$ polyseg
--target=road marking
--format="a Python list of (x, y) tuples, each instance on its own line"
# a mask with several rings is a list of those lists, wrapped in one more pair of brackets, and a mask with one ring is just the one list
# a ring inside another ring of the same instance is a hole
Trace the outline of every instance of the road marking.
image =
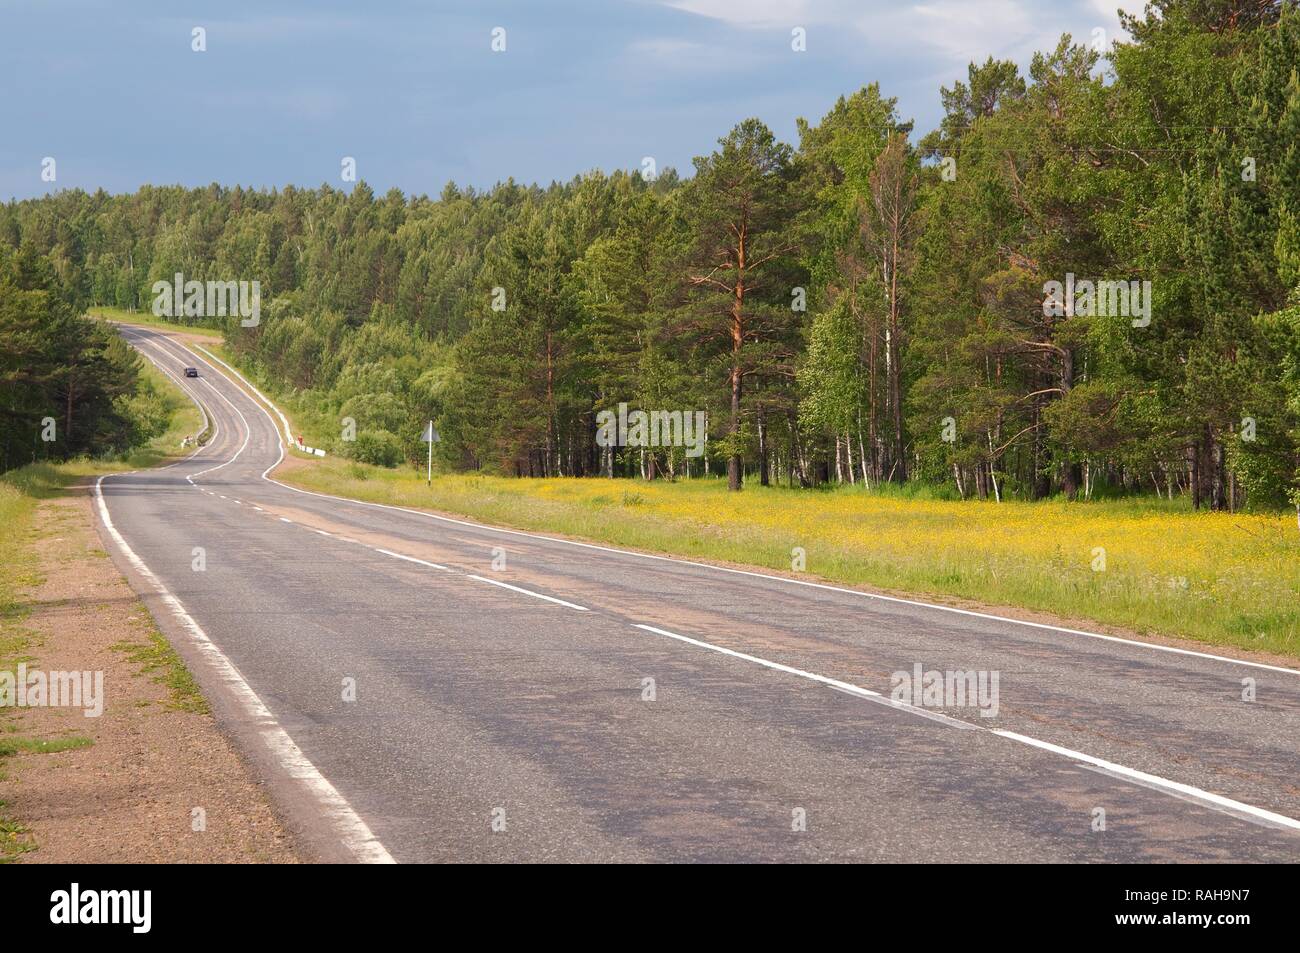
[(473, 574), (469, 574), (469, 578), (531, 596), (580, 611), (590, 611), (585, 607), (550, 596), (502, 582)]
[[(269, 411), (261, 404), (254, 401), (276, 430), (280, 446), (279, 459), (262, 472), (262, 479), (293, 492), (333, 501), (394, 511), (492, 533), (516, 536), (643, 559), (660, 561), (850, 595), (857, 597), (934, 610), (1013, 625), (1078, 636), (1146, 649), (1299, 676), (1300, 669), (1296, 669), (1105, 634), (1000, 616), (992, 614), (815, 582), (698, 562), (677, 557), (645, 553), (493, 526), (394, 505), (377, 503), (305, 490), (274, 479), (268, 475), (284, 460), (285, 447)], [(283, 420), (283, 414), (258, 390), (264, 402), (272, 406)], [(190, 355), (203, 363), (208, 363), (189, 350)], [(169, 342), (183, 349), (177, 342)]]
[(235, 462), (246, 448), (251, 437), (251, 428), (247, 426), (247, 421), (234, 405), (215, 387), (204, 378), (203, 383), (232, 408), (245, 424), (245, 437), (236, 453), (228, 460), (220, 464), (192, 474), (187, 479), (192, 483), (197, 478), (205, 474), (217, 471)]
[[(284, 460), (286, 453), (286, 446), (285, 441), (280, 435), (279, 431), (265, 406), (249, 397), (258, 409), (270, 422), (277, 435), (278, 453), (277, 459), (261, 473), (261, 478), (276, 485), (285, 486), (271, 479), (266, 475)], [(233, 384), (229, 379), (216, 370), (210, 362), (196, 354), (186, 346), (177, 342), (166, 336), (160, 335), (161, 340), (165, 340), (167, 344), (178, 349), (196, 360), (196, 362), (205, 365), (215, 374), (230, 383), (239, 391), (238, 386)], [(273, 407), (284, 422), (286, 436), (291, 435), (288, 423), (282, 412), (273, 404), (260, 391), (244, 378), (239, 372), (205, 349), (200, 347), (204, 352), (230, 370), (247, 383), (249, 387), (261, 397), (263, 401)], [(251, 427), (249, 427), (247, 419), (231, 401), (218, 391), (218, 395), (227, 403), (244, 424), (247, 435), (245, 442), (251, 434)], [(215, 387), (204, 379), (204, 383), (215, 391)], [(240, 391), (247, 398), (247, 393)], [(192, 482), (191, 476), (186, 478)]]
[[(448, 572), (453, 572), (448, 567), (378, 547), (370, 547), (375, 551), (388, 556), (432, 568)], [(351, 542), (357, 542), (353, 540), (348, 540)]]
[[(889, 697), (882, 695), (868, 696), (859, 691), (847, 693), (884, 706), (899, 709), (904, 709), (910, 714), (954, 728), (965, 730), (978, 730), (980, 726), (940, 713), (897, 701)], [(827, 687), (840, 692), (846, 692), (842, 687), (832, 685)]]
[[(195, 437), (201, 436), (211, 425), (214, 429), (213, 435), (209, 439), (207, 444), (200, 444), (195, 451), (183, 459), (155, 469), (162, 470), (169, 469), (187, 461), (212, 444), (217, 434), (215, 418), (210, 418), (205, 408), (190, 389), (178, 378), (160, 364), (154, 362), (155, 366), (175, 383), (199, 410), (202, 418), (203, 425)], [(147, 342), (152, 347), (158, 347), (154, 342), (144, 337), (133, 337), (128, 334), (124, 334), (125, 339), (140, 349), (139, 345)], [(123, 326), (118, 325), (120, 331)], [(158, 348), (161, 354), (162, 349)]]
[(849, 683), (741, 652), (644, 624), (634, 624), (634, 627), (725, 655), (814, 681), (854, 695), (866, 697), (883, 697), (880, 693)]
[(1091, 755), (1002, 729), (988, 729), (995, 735), (1058, 754), (1087, 765), (1091, 765), (1118, 776), (1140, 782), (1150, 786), (1183, 795), (1194, 800), (1241, 814), (1278, 826), (1293, 830), (1300, 831), (1300, 820), (1263, 809), (1185, 784), (1126, 767)]
[(394, 859), (348, 802), (320, 772), (285, 731), (229, 658), (212, 642), (200, 626), (126, 542), (113, 523), (102, 490), (104, 475), (96, 480), (96, 500), (101, 520), (113, 540), (139, 575), (153, 588), (194, 641), (200, 652), (252, 723), (257, 725), (259, 735), (291, 779), (302, 785), (315, 800), (322, 815), (340, 840), (358, 861), (365, 863), (395, 863)]
[[(276, 430), (280, 457), (260, 475), (267, 481), (291, 491), (328, 500), (395, 511), (492, 533), (516, 536), (645, 559), (651, 559), (817, 589), (1032, 628), (1080, 636), (1220, 662), (1300, 675), (1300, 670), (1051, 625), (814, 582), (702, 563), (675, 557), (643, 553), (492, 526), (402, 507), (340, 497), (297, 488), (271, 478), (269, 474), (284, 459), (285, 445), (267, 408), (254, 401)], [(872, 690), (644, 624), (634, 627), (774, 670), (804, 678), (852, 695), (886, 703), (919, 716), (934, 716), (961, 728), (987, 731), (1002, 738), (1054, 753), (1130, 781), (1198, 802), (1204, 806), (1293, 830), (1300, 830), (1300, 821), (1191, 786), (1133, 769), (1086, 754), (1006, 730), (987, 728), (893, 701)], [(585, 612), (588, 608), (475, 574), (473, 579)], [(446, 568), (397, 553), (374, 548), (385, 555), (438, 568)], [(252, 434), (247, 420), (228, 398), (217, 392), (246, 424), (245, 446)], [(287, 426), (287, 420), (261, 392), (253, 388), (261, 399), (275, 409)], [(243, 375), (203, 349), (244, 381)], [(107, 520), (107, 512), (100, 493), (100, 506)]]
[[(1259, 808), (1185, 784), (1133, 769), (1086, 754), (1003, 729), (994, 729), (967, 722), (959, 722), (962, 728), (989, 732), (1000, 737), (1051, 752), (1111, 772), (1116, 776), (1189, 798), (1205, 806), (1249, 817), (1291, 830), (1300, 831), (1300, 820)], [(840, 691), (874, 700), (886, 698), (880, 693), (845, 682), (645, 624), (634, 624), (634, 627), (704, 649), (827, 685)], [(924, 717), (940, 714), (889, 699), (893, 707)]]
[[(334, 537), (353, 544), (362, 545), (366, 545), (376, 551), (396, 558), (405, 560), (432, 568), (438, 569), (443, 571), (452, 572), (449, 568), (438, 564), (418, 559), (375, 547), (371, 547), (357, 540), (346, 537)], [(204, 382), (210, 388), (217, 392), (222, 399), (234, 412), (239, 418), (243, 425), (246, 432), (245, 439), (240, 451), (242, 454), (243, 446), (246, 446), (251, 436), (251, 428), (246, 417), (243, 414), (226, 396), (219, 391), (210, 383), (205, 378)], [(549, 599), (564, 605), (573, 606), (573, 604), (564, 602), (561, 600), (556, 599), (538, 594), (534, 594), (540, 598)], [(310, 527), (305, 527), (321, 535), (333, 537), (335, 535), (328, 532)], [(284, 458), (284, 445), (282, 439), (280, 442), (280, 454), (275, 466)], [(212, 355), (205, 349), (199, 348), (215, 360), (229, 368), (229, 365)], [(270, 420), (270, 416), (266, 409), (255, 401), (253, 401), (267, 418)], [(168, 343), (180, 348), (185, 349), (183, 345), (180, 345), (175, 342), (168, 339)], [(191, 356), (195, 357), (198, 362), (207, 364), (207, 362), (190, 352)], [(292, 520), (283, 517), (279, 517), (282, 522), (293, 524)], [(269, 401), (254, 387), (254, 391), (265, 400)], [(223, 466), (228, 464), (234, 462), (235, 457), (221, 465)], [(583, 607), (574, 606), (574, 608), (578, 608), (584, 611), (588, 611)], [(262, 511), (262, 508), (254, 506), (255, 510)], [(265, 480), (266, 477), (265, 471), (262, 475)], [(222, 499), (227, 499), (223, 494)], [(194, 474), (194, 476), (198, 476), (202, 474)], [(526, 590), (518, 590), (522, 592), (526, 592)], [(274, 421), (272, 420), (272, 424), (274, 428)], [(268, 482), (275, 482), (268, 479)], [(278, 434), (277, 430), (277, 439), (279, 439)], [(220, 469), (218, 467), (211, 469)], [(211, 471), (202, 471), (205, 473)], [(249, 386), (253, 387), (250, 382)], [(218, 373), (214, 369), (214, 373)], [(282, 413), (281, 418), (284, 419)], [(235, 369), (231, 368), (232, 372)], [(239, 372), (235, 371), (236, 375)], [(203, 492), (210, 492), (205, 490)], [(210, 364), (207, 365), (211, 368)], [(242, 380), (242, 375), (240, 375)]]
[[(275, 410), (283, 425), (285, 438), (292, 440), (290, 425), (284, 414), (254, 385), (240, 372), (223, 360), (217, 357), (201, 345), (195, 343), (195, 347), (233, 373), (242, 381), (264, 402)], [(279, 432), (277, 427), (277, 436)]]
[[(269, 411), (259, 403), (254, 402), (276, 430), (279, 443), (279, 458), (262, 472), (261, 477), (268, 482), (296, 493), (333, 501), (400, 512), (427, 519), (468, 527), (480, 531), (521, 537), (642, 559), (661, 561), (792, 585), (807, 587), (869, 599), (950, 613), (1013, 625), (1101, 640), (1148, 650), (1164, 652), (1300, 676), (1300, 670), (1122, 637), (1000, 616), (992, 614), (815, 582), (699, 562), (678, 557), (646, 553), (494, 526), (395, 505), (378, 503), (302, 489), (274, 479), (269, 475), (284, 459), (285, 447)], [(267, 403), (272, 403), (257, 391)]]

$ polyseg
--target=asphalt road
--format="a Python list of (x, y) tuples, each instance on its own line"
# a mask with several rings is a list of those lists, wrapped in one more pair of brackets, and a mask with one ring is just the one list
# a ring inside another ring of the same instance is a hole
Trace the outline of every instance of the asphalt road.
[[(311, 853), (328, 860), (467, 861), (825, 861), (986, 862), (1295, 861), (1300, 847), (1300, 673), (767, 577), (484, 527), (463, 521), (318, 496), (279, 485), (265, 475), (284, 453), (278, 421), (210, 362), (160, 332), (132, 327), (122, 333), (197, 398), (216, 424), (215, 438), (194, 457), (168, 468), (106, 478), (101, 485), (108, 547), (212, 697), (218, 716), (271, 789), (275, 802)], [(926, 670), (998, 673), (997, 717), (970, 706), (891, 705), (891, 672)], [(1241, 698), (1246, 678), (1254, 679), (1255, 701)], [(185, 364), (200, 368), (198, 380), (180, 377)]]

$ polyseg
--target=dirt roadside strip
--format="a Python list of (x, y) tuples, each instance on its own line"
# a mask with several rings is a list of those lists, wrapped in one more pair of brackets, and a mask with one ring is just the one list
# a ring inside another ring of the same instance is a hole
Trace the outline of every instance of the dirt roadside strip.
[(13, 707), (0, 712), (0, 814), (17, 824), (0, 830), (5, 840), (0, 858), (26, 863), (149, 862), (297, 862), (301, 854), (250, 770), (220, 729), (198, 689), (141, 602), (107, 556), (94, 524), (90, 481), (39, 503), (28, 542), (38, 560), (33, 582), (23, 595), (30, 613), (21, 622), (30, 639), (25, 651), (27, 672), (103, 672), (103, 713), (93, 719), (75, 707)]

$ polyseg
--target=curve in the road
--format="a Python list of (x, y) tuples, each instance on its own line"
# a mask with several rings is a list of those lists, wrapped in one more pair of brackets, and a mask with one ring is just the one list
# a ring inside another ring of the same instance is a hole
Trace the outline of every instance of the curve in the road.
[[(1041, 859), (1294, 859), (1300, 796), (1293, 783), (1300, 707), (1292, 669), (798, 580), (491, 527), (436, 514), (313, 493), (272, 479), (285, 445), (266, 405), (168, 335), (133, 327), (123, 332), (151, 361), (205, 367), (214, 437), (170, 474), (153, 471), (103, 483), (100, 506), (144, 553), (135, 574), (155, 580), (193, 624), (186, 634), (223, 656), (271, 721), (365, 829), (360, 841), (407, 858), (868, 858), (919, 826), (970, 841), (982, 856), (1035, 851)], [(971, 713), (905, 705), (860, 685), (921, 661), (936, 669), (967, 669), (973, 656), (1006, 675), (999, 728)], [(215, 539), (226, 557), (216, 589), (182, 574), (189, 550), (167, 538), (180, 522), (184, 539)], [(837, 821), (840, 836), (791, 838), (771, 814), (803, 798)], [(836, 689), (836, 694), (883, 702), (879, 717), (748, 675), (736, 663)], [(318, 683), (345, 669), (367, 672), (358, 683), (379, 688), (379, 703), (360, 709), (326, 700)], [(664, 670), (689, 707), (610, 700), (637, 688), (635, 671)], [(1115, 801), (1130, 837), (1121, 848), (1089, 834), (1094, 801)], [(527, 820), (523, 837), (496, 830), (494, 797), (511, 801)], [(487, 575), (485, 549), (512, 541), (510, 582)], [(1260, 704), (1230, 703), (1243, 668), (1260, 672)], [(312, 534), (318, 544), (301, 544), (283, 535), (285, 524)], [(643, 754), (647, 771), (628, 770), (628, 747)], [(288, 640), (272, 624), (282, 614), (298, 627)], [(717, 663), (665, 649), (671, 643), (719, 659)], [(180, 489), (199, 491), (200, 505), (179, 498)], [(654, 634), (663, 647), (623, 634)], [(970, 818), (985, 829), (972, 839)], [(871, 809), (889, 819), (872, 825)]]

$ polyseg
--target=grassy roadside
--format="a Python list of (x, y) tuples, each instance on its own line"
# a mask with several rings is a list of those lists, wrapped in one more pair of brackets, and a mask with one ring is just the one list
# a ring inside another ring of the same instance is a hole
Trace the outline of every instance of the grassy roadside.
[[(1063, 619), (1111, 625), (1136, 632), (1300, 658), (1300, 537), (1291, 514), (1194, 513), (1185, 501), (1139, 500), (1027, 503), (929, 500), (884, 487), (870, 493), (854, 486), (814, 491), (751, 487), (734, 496), (717, 480), (648, 484), (624, 480), (529, 480), (468, 475), (439, 475), (430, 489), (418, 473), (372, 467), (333, 456), (288, 470), (281, 478), (304, 488), (378, 502), (445, 511), (500, 525), (562, 534), (649, 551), (791, 571), (796, 547), (805, 551), (807, 574), (838, 583), (1047, 613)], [(303, 400), (249, 374), (312, 444), (336, 426)], [(222, 346), (208, 346), (225, 361), (236, 364)]]
[[(28, 650), (33, 640), (32, 633), (23, 625), (28, 613), (21, 594), (40, 583), (31, 528), (36, 500), (6, 482), (0, 482), (0, 524), (7, 529), (0, 537), (0, 670), (13, 671), (19, 663), (30, 660)], [(0, 799), (0, 865), (35, 847), (26, 828), (8, 815), (5, 802)], [(8, 726), (0, 719), (0, 781), (5, 780), (4, 757), (27, 740), (13, 737)]]
[[(0, 671), (13, 672), (20, 662), (33, 662), (32, 651), (39, 649), (39, 640), (23, 623), (28, 615), (27, 594), (41, 584), (37, 557), (43, 537), (51, 531), (38, 525), (38, 504), (102, 474), (146, 468), (187, 452), (180, 449), (181, 438), (198, 432), (203, 420), (196, 407), (162, 374), (147, 363), (142, 369), (142, 375), (161, 398), (167, 421), (166, 429), (147, 444), (126, 454), (95, 460), (83, 458), (61, 463), (37, 462), (0, 475), (0, 525), (6, 528), (0, 536)], [(45, 739), (19, 737), (0, 711), (0, 780), (5, 780), (4, 759), (19, 753), (48, 753), (88, 745), (89, 739), (73, 736)], [(188, 708), (195, 703), (183, 690), (189, 674), (164, 640), (165, 654), (149, 637), (150, 657), (138, 660), (145, 665), (165, 669), (164, 675), (177, 697), (177, 704)], [(0, 800), (0, 864), (35, 847), (21, 823), (6, 816), (4, 802)]]
[[(235, 367), (255, 386), (274, 401), (275, 405), (287, 418), (295, 435), (301, 435), (306, 446), (328, 448), (333, 446), (332, 434), (337, 435), (339, 428), (338, 418), (334, 415), (322, 413), (300, 394), (285, 394), (254, 369), (242, 367), (224, 344), (204, 345), (206, 349), (222, 360)], [(310, 459), (314, 455), (302, 453), (290, 446), (289, 451), (291, 455)], [(279, 419), (272, 414), (278, 428)], [(236, 379), (235, 384), (242, 386)]]
[[(276, 405), (289, 420), (295, 434), (302, 435), (307, 446), (331, 446), (329, 435), (338, 429), (337, 419), (332, 415), (321, 414), (307, 401), (296, 395), (283, 394), (254, 370), (240, 367), (240, 372), (259, 389), (273, 397)], [(220, 331), (199, 325), (161, 320), (148, 313), (132, 312), (116, 308), (97, 306), (88, 312), (89, 317), (184, 334), (199, 335), (204, 349), (234, 367), (239, 367), (239, 363), (225, 345)], [(311, 458), (311, 454), (302, 453), (291, 446), (288, 450), (289, 456)], [(234, 383), (247, 391), (242, 382), (232, 377)], [(250, 393), (251, 397), (261, 402), (257, 395)], [(227, 373), (224, 369), (217, 367), (221, 373)]]
[(180, 446), (183, 438), (197, 433), (202, 425), (202, 415), (192, 402), (164, 375), (146, 361), (141, 368), (142, 376), (161, 397), (167, 421), (166, 429), (147, 443), (126, 453), (98, 459), (80, 458), (64, 462), (37, 462), (0, 474), (0, 524), (7, 528), (0, 540), (0, 667), (10, 661), (19, 661), (7, 647), (5, 630), (9, 624), (21, 621), (22, 614), (18, 591), (40, 582), (33, 572), (36, 561), (31, 539), (36, 508), (40, 501), (62, 493), (67, 487), (109, 473), (149, 468), (193, 452)]
[(107, 306), (95, 306), (88, 309), (87, 316), (95, 319), (109, 320), (164, 330), (191, 333), (208, 336), (220, 341), (222, 331), (207, 326), (192, 319), (184, 321), (171, 321), (156, 317), (149, 311), (134, 312), (119, 308)]
[(807, 574), (840, 583), (1045, 612), (1061, 618), (1107, 624), (1138, 632), (1300, 658), (1300, 536), (1291, 515), (1195, 513), (1182, 501), (993, 502), (924, 500), (854, 487), (814, 491), (753, 487), (732, 495), (721, 480), (646, 483), (603, 479), (523, 479), (461, 475), (437, 475), (431, 488), (412, 470), (389, 470), (328, 457), (287, 471), (280, 479), (319, 492), (459, 514), (490, 523), (575, 536), (604, 543), (700, 559), (741, 563), (790, 572), (796, 547), (805, 550)]
[[(330, 448), (339, 430), (339, 421), (335, 415), (322, 413), (303, 395), (285, 393), (252, 368), (242, 367), (226, 346), (219, 330), (187, 322), (183, 323), (160, 319), (147, 312), (133, 312), (113, 307), (97, 306), (88, 311), (88, 317), (178, 333), (201, 336), (202, 348), (236, 368), (255, 386), (273, 399), (277, 408), (285, 414), (295, 435), (301, 435), (307, 446)], [(303, 453), (291, 446), (287, 450), (289, 456), (310, 459), (313, 455)], [(247, 392), (242, 382), (232, 377), (232, 381)], [(261, 402), (257, 395), (250, 392), (249, 396)], [(228, 373), (218, 366), (220, 373)], [(275, 417), (278, 430), (279, 421)]]

